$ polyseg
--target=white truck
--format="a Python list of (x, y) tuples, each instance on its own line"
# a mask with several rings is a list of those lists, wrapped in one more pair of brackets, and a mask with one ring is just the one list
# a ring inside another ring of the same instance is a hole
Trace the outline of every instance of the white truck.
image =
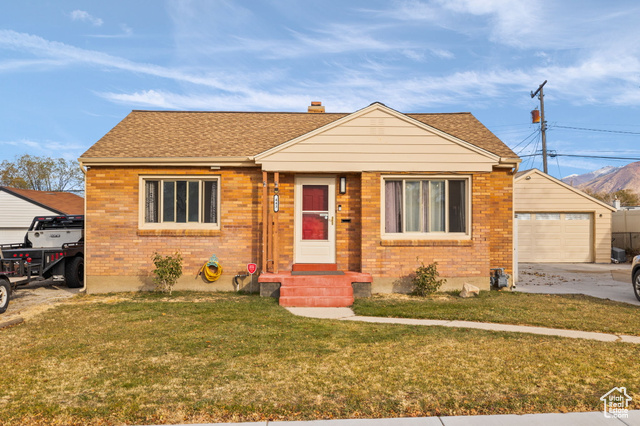
[(0, 245), (0, 313), (6, 312), (12, 293), (19, 287), (35, 281), (51, 279), (55, 282), (66, 282), (67, 287), (78, 288), (84, 286), (84, 215), (62, 215), (60, 216), (38, 216), (34, 218), (25, 236), (24, 242), (20, 243)]

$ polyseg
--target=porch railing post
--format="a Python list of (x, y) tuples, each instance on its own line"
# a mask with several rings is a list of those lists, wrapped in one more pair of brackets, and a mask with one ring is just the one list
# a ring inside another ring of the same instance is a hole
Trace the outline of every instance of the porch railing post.
[(261, 264), (262, 272), (268, 272), (268, 263), (267, 265), (268, 257), (268, 211), (269, 207), (268, 188), (268, 173), (264, 170), (262, 174), (263, 179), (262, 198), (262, 262)]

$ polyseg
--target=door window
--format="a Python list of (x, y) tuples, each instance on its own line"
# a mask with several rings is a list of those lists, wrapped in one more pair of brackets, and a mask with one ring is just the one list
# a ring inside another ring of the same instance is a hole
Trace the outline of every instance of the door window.
[(328, 185), (302, 185), (302, 240), (328, 240), (329, 229), (328, 192)]

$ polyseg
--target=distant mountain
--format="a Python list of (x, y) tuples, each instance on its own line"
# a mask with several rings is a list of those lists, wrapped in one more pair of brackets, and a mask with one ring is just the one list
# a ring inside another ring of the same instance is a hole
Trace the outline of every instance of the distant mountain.
[(563, 182), (575, 187), (579, 187), (598, 178), (606, 175), (612, 173), (621, 168), (622, 167), (608, 166), (603, 167), (603, 168), (587, 173), (579, 175), (576, 174), (570, 175), (562, 179)]
[(590, 173), (579, 175), (566, 176), (562, 181), (568, 184), (583, 190), (588, 189), (597, 193), (601, 192), (612, 193), (624, 189), (628, 189), (640, 195), (640, 162), (634, 162), (622, 167), (618, 167), (608, 166)]

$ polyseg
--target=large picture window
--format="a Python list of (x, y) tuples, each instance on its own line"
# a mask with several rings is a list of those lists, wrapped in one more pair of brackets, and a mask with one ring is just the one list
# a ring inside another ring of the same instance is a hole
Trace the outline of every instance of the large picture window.
[(428, 234), (445, 233), (467, 234), (469, 209), (468, 202), (468, 179), (399, 179), (384, 179), (384, 215), (385, 219), (384, 230), (385, 234), (418, 233)]
[(144, 188), (144, 224), (160, 224), (179, 227), (191, 224), (212, 224), (217, 225), (219, 221), (219, 178), (200, 179), (192, 178), (143, 178)]

